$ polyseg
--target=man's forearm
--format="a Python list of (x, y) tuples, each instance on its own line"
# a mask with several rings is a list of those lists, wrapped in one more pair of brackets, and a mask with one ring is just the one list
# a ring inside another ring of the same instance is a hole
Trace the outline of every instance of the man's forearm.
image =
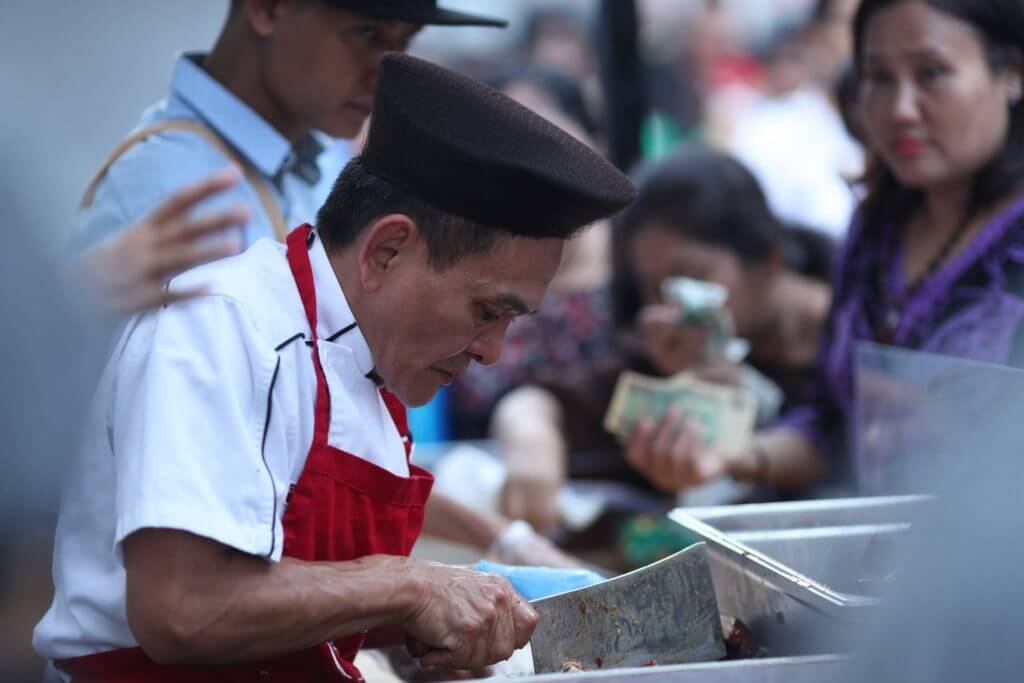
[(276, 564), (248, 556), (214, 542), (182, 532), (166, 530), (144, 530), (125, 541), (125, 559), (128, 575), (128, 620), (140, 645), (156, 661), (166, 663), (224, 663), (259, 660), (299, 651), (333, 639), (387, 625), (401, 624), (416, 607), (417, 589), (410, 559), (377, 555), (349, 562), (315, 563), (286, 559)]

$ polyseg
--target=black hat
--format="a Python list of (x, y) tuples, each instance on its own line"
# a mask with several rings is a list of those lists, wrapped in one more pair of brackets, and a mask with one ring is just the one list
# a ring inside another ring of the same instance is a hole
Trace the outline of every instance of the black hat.
[(398, 53), (388, 53), (381, 62), (367, 143), (361, 157), (364, 168), (413, 196), (446, 211), (484, 225), (531, 237), (564, 237), (577, 228), (616, 213), (631, 202), (636, 193), (629, 179), (594, 150), (532, 111), (487, 86), (433, 64)]
[(439, 8), (436, 0), (321, 0), (325, 3), (335, 8), (348, 10), (376, 18), (405, 21), (418, 24), (431, 25), (468, 25), (502, 27), (506, 27), (508, 21)]

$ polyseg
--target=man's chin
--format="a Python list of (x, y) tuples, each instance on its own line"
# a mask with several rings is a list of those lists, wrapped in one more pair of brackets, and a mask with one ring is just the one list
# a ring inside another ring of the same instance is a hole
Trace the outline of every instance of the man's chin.
[(341, 117), (325, 123), (319, 129), (324, 133), (334, 138), (349, 139), (355, 139), (359, 134), (368, 116), (364, 116), (354, 113), (348, 116)]
[(432, 387), (413, 387), (408, 389), (400, 388), (388, 388), (406, 406), (410, 408), (417, 408), (429, 404), (438, 393), (440, 386)]

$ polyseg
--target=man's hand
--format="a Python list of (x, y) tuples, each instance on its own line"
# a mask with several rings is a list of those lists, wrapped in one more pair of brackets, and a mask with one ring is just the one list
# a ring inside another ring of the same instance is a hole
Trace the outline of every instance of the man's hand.
[(110, 237), (79, 256), (73, 265), (81, 281), (94, 291), (94, 297), (111, 317), (127, 316), (171, 302), (195, 296), (201, 291), (168, 292), (165, 285), (169, 278), (192, 267), (232, 255), (239, 250), (239, 238), (226, 235), (212, 241), (207, 238), (245, 223), (250, 215), (243, 205), (194, 219), (190, 213), (200, 202), (235, 185), (238, 180), (238, 172), (232, 168), (179, 192), (158, 207), (147, 217), (124, 232)]
[(698, 427), (691, 421), (682, 417), (678, 408), (672, 408), (656, 423), (649, 419), (641, 422), (629, 439), (626, 455), (628, 462), (657, 488), (666, 493), (674, 494), (691, 487), (703, 484), (728, 472), (728, 461), (715, 451), (705, 447)]
[(422, 665), (464, 669), (478, 669), (509, 658), (515, 650), (526, 645), (540, 618), (527, 601), (514, 590), (508, 580), (500, 576), (431, 563), (423, 563), (416, 568), (421, 594), (417, 606), (405, 623), (406, 632), (414, 642), (410, 644), (411, 654), (419, 657)]

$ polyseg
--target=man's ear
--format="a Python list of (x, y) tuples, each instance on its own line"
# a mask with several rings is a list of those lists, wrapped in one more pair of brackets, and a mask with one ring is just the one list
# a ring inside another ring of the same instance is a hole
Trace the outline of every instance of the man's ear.
[(359, 245), (358, 260), (361, 282), (364, 289), (368, 291), (378, 291), (383, 284), (401, 265), (412, 262), (416, 248), (420, 244), (421, 237), (415, 221), (405, 214), (389, 214), (373, 221), (366, 229)]
[(242, 10), (245, 14), (245, 21), (253, 32), (262, 39), (268, 37), (274, 33), (277, 24), (283, 12), (298, 10), (295, 0), (243, 0), (244, 4)]

